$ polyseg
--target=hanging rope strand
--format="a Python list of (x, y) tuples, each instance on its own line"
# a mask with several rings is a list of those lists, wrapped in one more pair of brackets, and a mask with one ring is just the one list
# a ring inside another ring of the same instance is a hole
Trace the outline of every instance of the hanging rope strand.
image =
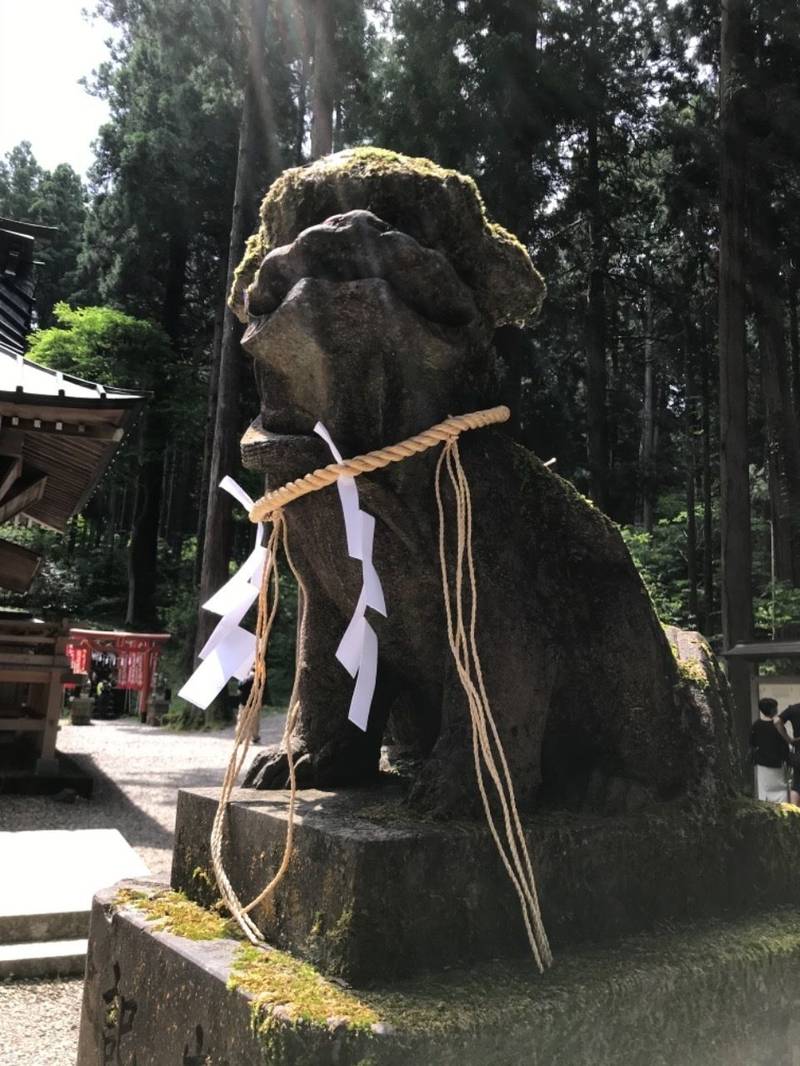
[[(267, 545), (267, 555), (259, 589), (256, 635), (256, 649), (253, 684), (246, 704), (237, 721), (233, 748), (223, 781), (218, 805), (213, 824), (210, 843), (213, 869), (223, 901), (249, 940), (255, 944), (263, 940), (263, 935), (248, 916), (228, 878), (222, 858), (222, 847), (226, 817), (230, 797), (249, 749), (254, 719), (260, 711), (267, 674), (266, 657), (269, 636), (277, 609), (279, 597), (279, 580), (276, 557), (282, 531), (282, 515), (278, 512), (273, 517), (273, 526)], [(269, 585), (273, 581), (272, 604), (269, 603)]]
[[(520, 900), (524, 922), (533, 954), (540, 971), (553, 960), (542, 922), (532, 867), (519, 816), (507, 761), (486, 694), (476, 637), (477, 615), (477, 586), (472, 555), (472, 525), (471, 496), (456, 441), (445, 446), (436, 468), (436, 494), (440, 525), (439, 542), (443, 593), (449, 640), (459, 677), (466, 695), (473, 728), (473, 752), (477, 781), (490, 831), (507, 872)], [(454, 490), (456, 508), (455, 621), (453, 617), (447, 560), (444, 509), (441, 484), (443, 466)], [(492, 782), (502, 811), (505, 831), (505, 844), (501, 841), (485, 786), (483, 772), (484, 766)], [(464, 592), (469, 598), (469, 635), (467, 639), (464, 617)], [(492, 747), (492, 740), (500, 760), (502, 775), (498, 769)], [(463, 588), (465, 558), (468, 578), (467, 589)]]
[(519, 841), (521, 854), (524, 860), (527, 879), (523, 878), (523, 884), (528, 886), (527, 896), (539, 944), (543, 946), (544, 965), (551, 965), (552, 956), (542, 922), (531, 858), (527, 846), (516, 802), (512, 778), (486, 690), (481, 662), (477, 645), (477, 586), (472, 541), (472, 506), (469, 485), (456, 443), (453, 449), (455, 461), (465, 500), (466, 510), (466, 553), (470, 586), (473, 592), (470, 622), (470, 644), (477, 682), (485, 713), (485, 719), (489, 726), (500, 761), (509, 800), (509, 806), (513, 822), (513, 833), (508, 834), (513, 847), (515, 838)]

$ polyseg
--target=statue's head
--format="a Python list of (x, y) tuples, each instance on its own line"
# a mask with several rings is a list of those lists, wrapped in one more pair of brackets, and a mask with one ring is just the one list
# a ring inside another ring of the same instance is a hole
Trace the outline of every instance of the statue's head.
[(392, 442), (453, 414), (495, 403), (492, 333), (497, 326), (528, 323), (539, 310), (545, 287), (521, 242), (489, 219), (473, 179), (429, 162), (370, 147), (345, 151), (284, 173), (270, 188), (262, 204), (260, 228), (251, 238), (234, 282), (230, 305), (247, 327), (242, 345), (254, 358), (261, 392), (263, 426), (286, 444), (288, 438), (307, 438), (318, 418), (323, 419), (346, 455)]

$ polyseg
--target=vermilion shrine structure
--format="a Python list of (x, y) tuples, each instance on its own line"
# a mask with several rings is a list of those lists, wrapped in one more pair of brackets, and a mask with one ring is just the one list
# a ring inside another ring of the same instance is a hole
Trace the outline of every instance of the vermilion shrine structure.
[(79, 629), (71, 629), (66, 649), (74, 675), (90, 675), (92, 652), (108, 652), (116, 657), (115, 682), (116, 688), (137, 692), (140, 718), (145, 719), (150, 695), (154, 690), (157, 667), (162, 645), (170, 639), (169, 634), (128, 633)]

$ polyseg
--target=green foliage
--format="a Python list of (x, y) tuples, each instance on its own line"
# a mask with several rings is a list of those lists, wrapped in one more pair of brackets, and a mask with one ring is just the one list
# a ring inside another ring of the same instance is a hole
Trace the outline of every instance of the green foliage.
[(795, 627), (800, 619), (800, 588), (795, 588), (785, 581), (776, 581), (774, 585), (765, 582), (758, 591), (754, 603), (754, 611), (756, 632), (760, 639), (775, 639), (788, 627)]
[(696, 628), (697, 620), (691, 617), (688, 607), (688, 585), (685, 562), (686, 530), (686, 513), (679, 513), (672, 518), (659, 520), (651, 534), (632, 526), (621, 526), (621, 533), (647, 589), (661, 623), (691, 628)]
[(146, 388), (162, 374), (168, 372), (172, 357), (168, 338), (159, 327), (109, 307), (87, 307), (74, 309), (64, 302), (59, 302), (54, 307), (55, 327), (35, 332), (30, 338), (29, 358), (48, 367), (74, 374), (86, 379), (127, 388)]
[(119, 626), (124, 618), (126, 589), (126, 546), (123, 540), (81, 515), (71, 521), (68, 532), (63, 536), (37, 526), (27, 527), (8, 525), (3, 528), (2, 537), (43, 555), (42, 565), (27, 594), (3, 593), (3, 603), (12, 606), (24, 606), (38, 613), (59, 617), (68, 617), (73, 624), (87, 622), (111, 628)]

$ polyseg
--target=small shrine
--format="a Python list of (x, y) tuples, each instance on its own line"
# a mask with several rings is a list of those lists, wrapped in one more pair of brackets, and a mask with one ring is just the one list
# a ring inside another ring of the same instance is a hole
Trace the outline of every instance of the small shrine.
[(114, 687), (121, 692), (138, 694), (137, 708), (140, 719), (155, 724), (150, 707), (150, 695), (155, 692), (158, 664), (162, 645), (171, 638), (168, 633), (137, 633), (80, 629), (70, 629), (66, 650), (73, 674), (77, 678), (90, 679), (93, 671), (93, 658), (101, 656), (109, 662)]
[[(35, 243), (53, 238), (54, 228), (0, 217), (0, 524), (20, 517), (63, 533), (70, 518), (83, 508), (144, 403), (144, 397), (133, 392), (83, 380), (25, 359), (26, 338), (35, 322)], [(0, 622), (0, 791), (30, 786), (30, 775), (58, 782), (59, 768), (55, 748), (64, 682), (72, 678), (67, 654), (68, 624), (63, 620), (41, 620), (23, 612), (7, 612)], [(0, 537), (0, 588), (19, 593), (27, 592), (43, 559), (28, 548)]]

